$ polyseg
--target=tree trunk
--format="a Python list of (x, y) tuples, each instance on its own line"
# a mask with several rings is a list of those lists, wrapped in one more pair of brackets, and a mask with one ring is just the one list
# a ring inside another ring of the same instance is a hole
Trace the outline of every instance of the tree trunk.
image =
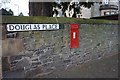
[(52, 9), (53, 7), (52, 2), (29, 2), (29, 15), (32, 16), (47, 16), (52, 17), (52, 12), (53, 14)]

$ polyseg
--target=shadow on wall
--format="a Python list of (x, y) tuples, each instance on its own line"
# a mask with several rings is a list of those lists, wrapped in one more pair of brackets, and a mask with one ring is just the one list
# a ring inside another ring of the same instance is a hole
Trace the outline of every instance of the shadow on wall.
[(16, 55), (20, 52), (23, 51), (24, 47), (23, 42), (24, 41), (18, 38), (18, 33), (16, 32), (8, 32), (5, 26), (6, 25), (2, 25), (1, 27), (2, 33), (2, 56), (4, 57), (9, 56)]
[(19, 39), (11, 38), (7, 38), (9, 39), (2, 40), (2, 55), (3, 57), (6, 56), (16, 55), (25, 48), (23, 46), (23, 41)]

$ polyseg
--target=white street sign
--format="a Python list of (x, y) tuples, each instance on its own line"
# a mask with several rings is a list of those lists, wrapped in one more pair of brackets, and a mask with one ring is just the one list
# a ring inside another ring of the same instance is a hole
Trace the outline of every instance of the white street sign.
[(7, 31), (24, 31), (37, 30), (58, 30), (60, 28), (59, 25), (60, 24), (7, 24)]

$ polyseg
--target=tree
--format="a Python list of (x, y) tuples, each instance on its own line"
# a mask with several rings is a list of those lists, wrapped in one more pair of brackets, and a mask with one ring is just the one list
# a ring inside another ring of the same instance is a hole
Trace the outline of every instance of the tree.
[(14, 15), (13, 11), (12, 11), (10, 8), (8, 12), (12, 15)]
[(9, 15), (13, 16), (14, 13), (13, 12), (10, 8), (8, 12), (7, 10), (2, 8), (0, 11), (0, 15)]
[[(64, 2), (58, 3), (54, 2), (54, 7), (57, 7), (61, 9), (63, 13), (63, 14), (66, 18), (66, 11), (70, 12), (73, 8), (73, 13), (72, 17), (76, 17), (76, 14), (79, 14), (81, 9), (80, 6), (86, 7), (89, 8), (93, 5), (94, 2)], [(53, 10), (58, 11), (56, 9)], [(55, 15), (57, 13), (56, 11)], [(70, 15), (70, 14), (69, 13), (69, 15)]]
[[(73, 10), (73, 14), (72, 17), (76, 17), (76, 14), (80, 13), (80, 9), (81, 11), (80, 6), (83, 6), (88, 8), (92, 7), (90, 6), (93, 5), (94, 2), (90, 2), (90, 0), (87, 1), (89, 2), (71, 2), (73, 1), (69, 2), (59, 2), (61, 3), (53, 2), (29, 2), (29, 15), (32, 16), (48, 16), (52, 17), (54, 13), (55, 14), (58, 15), (58, 10), (56, 8), (62, 9), (61, 10), (63, 15), (66, 17), (66, 11), (71, 12), (69, 11)], [(53, 9), (54, 6), (54, 11)]]
[(6, 10), (6, 4), (10, 3), (12, 1), (10, 0), (1, 0), (1, 7), (3, 4)]
[(52, 9), (53, 8), (52, 5), (53, 5), (52, 2), (29, 2), (29, 15), (32, 16), (52, 16), (52, 12), (53, 14)]
[(24, 16), (22, 12), (18, 15), (20, 16)]

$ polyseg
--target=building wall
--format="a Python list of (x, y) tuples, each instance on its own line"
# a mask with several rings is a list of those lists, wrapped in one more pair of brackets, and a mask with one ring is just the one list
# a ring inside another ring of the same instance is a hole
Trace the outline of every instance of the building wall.
[[(35, 3), (30, 2), (29, 5), (29, 12), (30, 10), (29, 15), (32, 16), (52, 16), (52, 12), (53, 11), (47, 11), (50, 9), (51, 8), (51, 10), (53, 9), (52, 8), (53, 7), (47, 7), (43, 6), (45, 5), (49, 5), (51, 4), (43, 3), (37, 3), (39, 2)], [(95, 2), (93, 6), (90, 8), (92, 9), (90, 9), (83, 7), (82, 8), (81, 12), (83, 13), (79, 14), (79, 17), (82, 18), (88, 18), (92, 17), (103, 16), (103, 12), (102, 10), (102, 14), (99, 9), (100, 9), (100, 4), (96, 2)], [(109, 4), (112, 5), (118, 5), (119, 7), (119, 3), (118, 0), (109, 0)], [(48, 8), (49, 8), (48, 10), (47, 8)], [(47, 13), (49, 14), (46, 14)]]
[[(94, 5), (92, 6), (92, 8), (91, 8), (91, 17), (104, 16), (104, 12), (106, 12), (106, 11), (116, 11), (118, 13), (119, 8), (118, 10), (112, 10), (112, 9), (108, 9), (108, 10), (102, 10), (102, 11), (100, 11), (100, 5), (105, 5), (103, 1), (102, 4), (99, 4), (99, 3), (94, 3)], [(119, 7), (119, 3), (118, 0), (108, 0), (109, 2), (108, 3), (109, 5), (117, 5)], [(104, 1), (104, 0), (103, 0)]]
[(79, 14), (80, 16), (80, 18), (90, 18), (91, 16), (91, 7), (90, 9), (83, 7), (81, 7), (81, 14)]
[(91, 17), (95, 17), (100, 16), (100, 9), (99, 11), (100, 7), (100, 4), (97, 2), (95, 2), (93, 6), (91, 8)]
[(119, 5), (119, 0), (109, 0), (109, 4), (110, 4), (113, 5), (111, 4), (115, 5)]
[[(118, 10), (113, 9), (101, 10), (101, 16), (103, 16), (107, 14), (103, 14), (107, 12), (110, 14), (108, 15), (117, 14), (118, 14), (119, 7), (118, 0), (108, 0), (109, 2), (108, 6), (109, 5), (114, 5), (118, 6)], [(103, 3), (103, 5), (104, 5), (104, 4)]]
[(101, 12), (101, 16), (104, 16), (105, 14), (105, 12), (109, 12), (113, 11), (119, 13), (115, 10), (109, 9), (107, 10), (102, 10)]
[[(25, 69), (25, 77), (33, 77), (39, 74), (40, 75), (47, 75), (50, 73), (54, 73), (54, 71), (59, 70), (59, 71), (67, 69), (69, 67), (84, 63), (90, 61), (96, 60), (101, 58), (116, 54), (118, 53), (118, 25), (116, 24), (110, 24), (110, 22), (107, 23), (109, 24), (97, 24), (93, 23), (89, 24), (85, 23), (79, 24), (79, 46), (80, 47), (71, 49), (70, 46), (70, 33), (69, 24), (63, 24), (63, 26), (64, 28), (54, 31), (35, 31), (23, 32), (19, 32), (19, 39), (21, 39), (23, 41), (25, 50), (18, 53), (18, 55), (12, 55), (10, 59), (11, 59), (12, 65), (16, 66), (17, 67), (13, 67), (12, 70), (21, 69)], [(7, 67), (8, 66), (3, 66), (3, 68)], [(3, 64), (6, 64), (4, 61)], [(13, 63), (16, 62), (17, 62), (17, 64)]]
[(48, 16), (52, 17), (52, 10), (53, 6), (52, 8), (52, 2), (29, 2), (29, 16)]

